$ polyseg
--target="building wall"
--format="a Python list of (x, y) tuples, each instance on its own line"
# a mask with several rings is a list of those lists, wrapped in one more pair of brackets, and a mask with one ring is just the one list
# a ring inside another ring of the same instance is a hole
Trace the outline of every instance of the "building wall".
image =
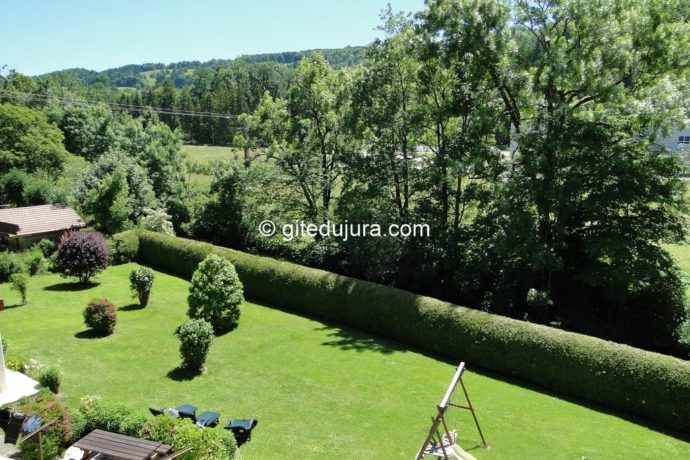
[[(675, 130), (668, 136), (657, 140), (658, 143), (663, 146), (667, 149), (672, 152), (685, 153), (690, 153), (690, 126), (684, 128)], [(679, 138), (688, 139), (687, 143), (683, 143), (679, 142)]]

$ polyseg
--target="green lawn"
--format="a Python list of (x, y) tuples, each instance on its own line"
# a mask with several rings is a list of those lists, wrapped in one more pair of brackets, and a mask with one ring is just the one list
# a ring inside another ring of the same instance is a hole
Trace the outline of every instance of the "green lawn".
[[(242, 459), (411, 459), (421, 442), (432, 414), (454, 372), (454, 365), (408, 350), (404, 346), (258, 304), (246, 303), (238, 329), (214, 340), (208, 362), (209, 373), (191, 380), (180, 380), (172, 373), (179, 361), (174, 329), (185, 320), (187, 281), (158, 272), (149, 306), (139, 310), (129, 295), (127, 277), (134, 264), (113, 267), (97, 278), (101, 285), (85, 290), (74, 290), (59, 276), (51, 275), (31, 279), (28, 306), (13, 307), (19, 298), (5, 285), (0, 285), (0, 292), (12, 308), (0, 313), (0, 332), (8, 338), (10, 355), (19, 353), (47, 364), (57, 364), (64, 372), (63, 392), (72, 408), (84, 394), (99, 394), (108, 400), (127, 403), (145, 412), (147, 407), (191, 403), (203, 410), (218, 410), (225, 417), (259, 416), (260, 421), (252, 441), (242, 448)], [(464, 378), (491, 448), (470, 450), (478, 459), (544, 459), (690, 458), (690, 443), (596, 410), (470, 371)], [(84, 338), (81, 311), (89, 299), (104, 295), (119, 305), (117, 333), (107, 338)], [(465, 448), (477, 446), (478, 438), (467, 413), (457, 419)]]
[(188, 154), (190, 159), (201, 164), (209, 164), (217, 160), (241, 160), (243, 156), (242, 152), (236, 149), (231, 147), (196, 145), (184, 145), (181, 150)]

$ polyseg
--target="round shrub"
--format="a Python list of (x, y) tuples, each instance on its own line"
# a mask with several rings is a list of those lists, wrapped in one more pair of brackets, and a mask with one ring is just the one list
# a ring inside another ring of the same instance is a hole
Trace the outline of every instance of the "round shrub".
[(46, 260), (42, 252), (37, 248), (25, 253), (23, 258), (28, 271), (31, 276), (38, 275), (44, 272), (47, 264)]
[(139, 432), (149, 419), (145, 414), (127, 405), (104, 402), (99, 396), (85, 396), (80, 401), (79, 411), (85, 417), (85, 430), (90, 431), (96, 429), (100, 429), (132, 436), (137, 436)]
[(103, 298), (98, 298), (89, 302), (83, 313), (84, 321), (88, 328), (97, 334), (102, 335), (108, 335), (113, 333), (116, 325), (116, 312), (115, 305), (107, 299)]
[(62, 235), (58, 248), (58, 257), (57, 270), (65, 276), (78, 278), (79, 282), (83, 284), (88, 282), (91, 277), (108, 267), (109, 254), (108, 247), (104, 237), (101, 233), (94, 232), (69, 231)]
[(130, 289), (132, 290), (133, 296), (137, 297), (141, 306), (144, 307), (148, 304), (150, 294), (155, 277), (153, 271), (146, 267), (139, 267), (131, 272), (129, 276), (130, 282)]
[(60, 372), (56, 367), (50, 366), (44, 370), (39, 376), (38, 381), (44, 388), (48, 388), (51, 392), (55, 394), (59, 393), (59, 391), (61, 384), (62, 376)]
[(191, 451), (178, 458), (181, 460), (205, 459), (210, 460), (228, 460), (234, 458), (237, 448), (234, 437), (230, 431), (214, 429), (199, 429), (194, 423), (187, 419), (165, 416), (159, 416), (148, 421), (139, 432), (139, 437), (171, 445), (175, 451), (189, 446), (193, 447)]
[(5, 251), (0, 253), (0, 282), (5, 282), (9, 281), (12, 274), (23, 273), (27, 273), (27, 268), (20, 254)]
[(213, 329), (210, 323), (202, 319), (193, 319), (187, 321), (177, 328), (175, 335), (180, 339), (180, 352), (182, 360), (182, 368), (192, 372), (198, 372), (203, 370), (209, 349), (214, 337)]
[(201, 318), (210, 322), (217, 333), (231, 329), (237, 322), (240, 316), (240, 306), (244, 299), (243, 294), (243, 286), (232, 263), (226, 259), (212, 253), (201, 262), (192, 277), (188, 300), (188, 315), (192, 318)]
[(51, 257), (57, 250), (57, 245), (55, 241), (48, 239), (41, 239), (34, 247), (41, 252), (45, 258)]

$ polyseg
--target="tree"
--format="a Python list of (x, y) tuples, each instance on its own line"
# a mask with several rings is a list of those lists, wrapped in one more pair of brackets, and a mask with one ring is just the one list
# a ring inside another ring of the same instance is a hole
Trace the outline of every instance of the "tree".
[(49, 124), (44, 114), (27, 108), (3, 102), (0, 106), (0, 171), (6, 172), (13, 168), (31, 172), (41, 169), (56, 174), (60, 172), (68, 154), (62, 143), (63, 136), (59, 129)]
[(140, 224), (141, 227), (147, 230), (174, 236), (175, 234), (172, 222), (170, 220), (171, 216), (162, 209), (156, 209), (146, 208), (144, 211), (145, 216), (141, 219)]
[(259, 144), (267, 149), (270, 156), (275, 157), (282, 170), (291, 179), (292, 185), (301, 192), (305, 214), (309, 219), (325, 221), (330, 217), (335, 182), (341, 174), (342, 160), (345, 152), (352, 148), (345, 130), (345, 116), (348, 100), (348, 84), (344, 75), (331, 69), (321, 55), (314, 53), (301, 61), (296, 73), (296, 78), (290, 89), (287, 101), (276, 99), (266, 93), (251, 117), (244, 118), (250, 137), (259, 135)]
[(211, 184), (209, 200), (204, 203), (203, 207), (195, 217), (192, 229), (194, 236), (231, 247), (241, 247), (246, 240), (246, 231), (243, 225), (243, 216), (245, 205), (246, 172), (235, 164), (224, 162), (214, 164), (213, 170), (214, 178)]
[(199, 318), (210, 322), (217, 333), (229, 330), (238, 322), (241, 313), (240, 306), (244, 300), (243, 293), (243, 286), (232, 263), (226, 259), (216, 255), (211, 254), (202, 261), (192, 277), (188, 300), (189, 309), (187, 314), (192, 318)]
[[(488, 71), (513, 124), (517, 147), (508, 177), (496, 187), (495, 202), (483, 210), (482, 222), (486, 225), (485, 251), (496, 276), (490, 305), (511, 305), (511, 315), (526, 315), (541, 321), (556, 321), (568, 327), (659, 350), (671, 351), (677, 342), (678, 326), (684, 319), (683, 291), (677, 267), (659, 243), (683, 240), (682, 192), (677, 161), (653, 149), (650, 143), (659, 132), (682, 117), (683, 101), (688, 99), (686, 82), (687, 60), (681, 56), (688, 46), (688, 24), (674, 14), (678, 2), (516, 1), (513, 22), (519, 53), (493, 56)], [(484, 31), (487, 43), (504, 43), (508, 25), (507, 19)], [(498, 3), (480, 0), (472, 14), (488, 24)], [(450, 43), (458, 23), (450, 13), (440, 27)], [(544, 302), (527, 302), (527, 293), (536, 291)], [(489, 50), (501, 52), (502, 46), (487, 46)], [(461, 2), (440, 2), (436, 5), (457, 5)]]
[[(127, 211), (126, 217), (127, 221), (133, 224), (143, 214), (145, 209), (155, 207), (157, 203), (156, 198), (145, 170), (133, 159), (122, 152), (112, 152), (103, 155), (88, 166), (75, 183), (73, 193), (75, 201), (82, 204), (83, 212), (93, 216), (95, 221), (106, 231), (111, 231), (126, 226), (123, 217)], [(115, 214), (110, 215), (111, 211)]]
[(61, 236), (57, 254), (57, 271), (67, 277), (76, 277), (81, 284), (87, 284), (91, 277), (107, 268), (109, 257), (108, 246), (102, 234), (95, 232), (67, 231)]
[(126, 178), (126, 173), (124, 167), (117, 167), (113, 173), (103, 177), (101, 183), (89, 192), (83, 205), (83, 209), (91, 215), (98, 229), (108, 234), (115, 234), (125, 229), (128, 225), (128, 221), (134, 210), (129, 195), (129, 189)]

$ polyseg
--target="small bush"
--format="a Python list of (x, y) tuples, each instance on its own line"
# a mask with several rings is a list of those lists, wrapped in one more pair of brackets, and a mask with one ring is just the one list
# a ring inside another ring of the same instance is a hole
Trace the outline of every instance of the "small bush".
[(25, 373), (29, 365), (29, 359), (23, 356), (13, 356), (5, 358), (5, 367), (10, 370), (18, 372)]
[(212, 253), (204, 259), (193, 274), (189, 291), (188, 302), (189, 307), (188, 314), (191, 318), (200, 318), (210, 322), (216, 332), (229, 330), (238, 320), (240, 316), (240, 306), (244, 299), (243, 294), (243, 286), (232, 263), (226, 259)]
[(56, 367), (50, 366), (44, 370), (40, 375), (38, 381), (43, 387), (48, 388), (51, 392), (56, 394), (59, 393), (60, 388), (62, 379), (62, 376), (60, 372)]
[(78, 278), (79, 282), (83, 284), (87, 283), (91, 277), (108, 267), (109, 253), (107, 244), (102, 234), (94, 232), (69, 231), (62, 235), (58, 248), (58, 259), (57, 270), (65, 276)]
[(134, 297), (138, 298), (140, 305), (145, 308), (148, 303), (150, 294), (155, 276), (153, 271), (146, 267), (139, 267), (131, 272), (129, 277), (130, 281), (130, 288), (132, 291)]
[(50, 258), (57, 250), (57, 244), (55, 241), (48, 239), (41, 239), (34, 247), (41, 252), (45, 258)]
[(107, 299), (103, 298), (91, 300), (83, 312), (84, 321), (88, 328), (97, 334), (102, 335), (108, 335), (113, 333), (116, 325), (116, 312), (115, 305)]
[(202, 319), (193, 319), (187, 321), (177, 328), (175, 333), (180, 341), (180, 352), (182, 359), (182, 367), (191, 372), (198, 372), (203, 370), (206, 359), (209, 349), (214, 337), (213, 329), (210, 323)]
[(3, 351), (3, 355), (6, 355), (7, 349), (7, 343), (4, 337), (0, 337), (0, 346), (1, 346)]
[[(65, 446), (73, 437), (72, 415), (65, 403), (47, 389), (43, 389), (37, 395), (24, 398), (12, 405), (12, 409), (29, 415), (40, 416), (48, 420), (58, 419), (58, 421), (44, 430), (42, 438), (45, 457), (47, 459), (59, 458)], [(20, 441), (19, 447), (23, 460), (36, 460), (40, 459), (37, 436), (25, 441)]]
[(135, 230), (131, 230), (114, 235), (110, 241), (111, 259), (113, 264), (122, 264), (134, 261), (137, 257), (139, 246), (139, 238), (137, 233)]
[(0, 282), (5, 282), (9, 281), (12, 274), (25, 273), (28, 271), (26, 266), (20, 254), (4, 251), (0, 253)]
[(30, 275), (33, 276), (42, 274), (46, 270), (47, 262), (45, 257), (41, 251), (37, 248), (24, 254), (23, 259)]
[(85, 421), (85, 428), (89, 431), (96, 429), (100, 429), (127, 435), (132, 436), (137, 436), (139, 432), (149, 419), (145, 414), (127, 405), (104, 402), (100, 397), (92, 396), (87, 396), (81, 399), (79, 410), (84, 415)]
[(229, 430), (207, 429), (200, 429), (187, 419), (165, 416), (160, 416), (149, 420), (142, 428), (139, 433), (139, 437), (171, 445), (175, 451), (191, 445), (192, 449), (189, 453), (183, 455), (178, 459), (183, 460), (205, 459), (210, 460), (228, 460), (234, 458), (237, 448), (234, 437)]
[(68, 445), (72, 445), (80, 439), (86, 434), (87, 423), (86, 416), (78, 411), (73, 413), (72, 422), (72, 435), (67, 442)]
[(29, 275), (25, 273), (15, 273), (10, 276), (12, 289), (17, 291), (20, 294), (21, 298), (22, 305), (25, 305), (27, 301), (27, 297), (29, 280)]

